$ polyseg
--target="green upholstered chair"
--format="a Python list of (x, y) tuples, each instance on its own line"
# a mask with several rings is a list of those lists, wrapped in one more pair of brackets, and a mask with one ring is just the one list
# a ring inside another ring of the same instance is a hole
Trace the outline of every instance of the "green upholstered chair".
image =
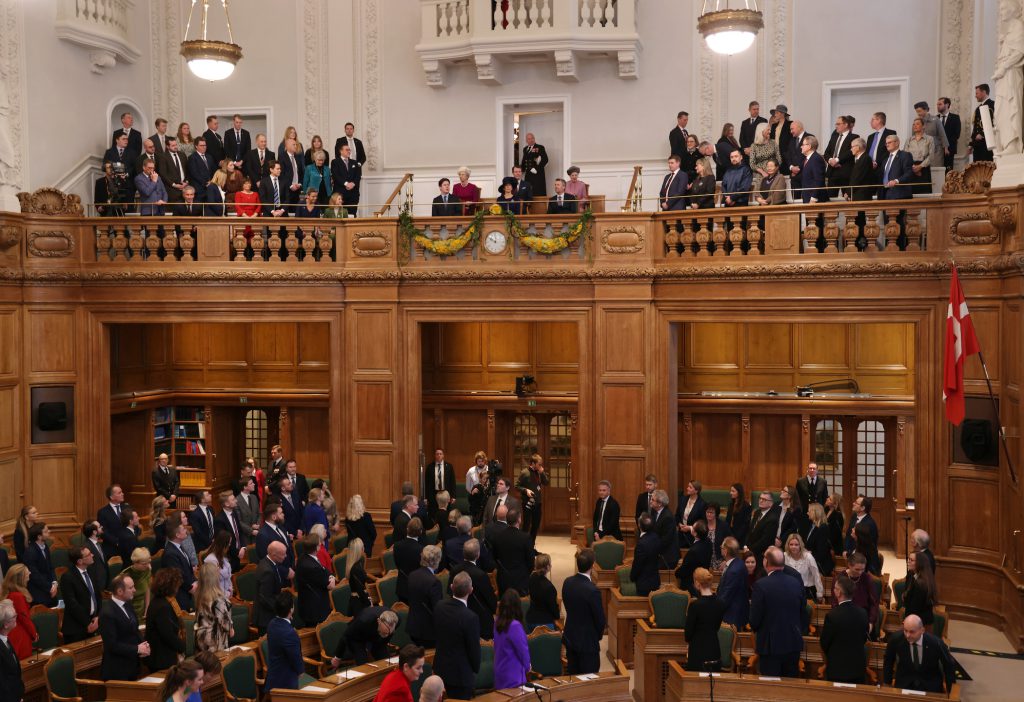
[(395, 562), (394, 553), (393, 549), (389, 548), (381, 555), (381, 560), (384, 572), (387, 573), (397, 569)]
[(433, 674), (431, 664), (428, 659), (424, 664), (423, 671), (419, 679), (410, 683), (410, 686), (413, 700), (419, 700), (420, 691), (424, 682)]
[(394, 536), (394, 532), (390, 532), (385, 535), (384, 541), (385, 545), (385, 548), (390, 548), (393, 546)]
[(251, 616), (251, 607), (248, 603), (240, 602), (233, 602), (231, 605), (231, 611), (234, 634), (229, 640), (229, 646), (239, 645), (248, 642), (252, 633), (250, 628)]
[(450, 599), (451, 595), (449, 588), (449, 584), (451, 573), (447, 570), (436, 573), (436, 576), (441, 583), (443, 596), (445, 599)]
[(521, 597), (521, 602), (523, 617), (523, 621), (525, 622), (531, 606), (531, 599), (529, 596)]
[(30, 609), (29, 616), (40, 638), (32, 646), (41, 650), (48, 650), (58, 647), (62, 641), (60, 633), (62, 624), (63, 610), (59, 609), (52, 609), (42, 605), (35, 605)]
[(723, 671), (731, 672), (735, 672), (739, 670), (740, 662), (740, 658), (737, 652), (737, 646), (738, 638), (736, 629), (732, 624), (723, 623), (718, 632), (718, 637), (720, 649), (720, 658)]
[(347, 555), (347, 550), (333, 557), (332, 561), (335, 573), (340, 578), (344, 577)]
[(435, 526), (435, 527), (425, 532), (423, 537), (425, 545), (437, 545), (440, 528), (439, 526)]
[(390, 571), (377, 581), (378, 590), (382, 605), (386, 607), (391, 607), (398, 601), (397, 592), (397, 571)]
[(563, 675), (562, 656), (562, 641), (561, 632), (551, 630), (544, 627), (537, 627), (528, 637), (528, 644), (530, 656), (531, 672), (536, 678)]
[(258, 586), (257, 583), (257, 566), (248, 564), (232, 576), (234, 593), (237, 598), (246, 602), (254, 603), (256, 599)]
[(183, 613), (179, 617), (179, 625), (185, 644), (185, 656), (190, 657), (194, 655), (196, 651), (195, 622), (195, 614)]
[(51, 702), (82, 702), (84, 696), (81, 689), (82, 686), (103, 686), (103, 682), (95, 680), (81, 679), (77, 677), (74, 657), (67, 649), (57, 649), (49, 658), (44, 667), (44, 678)]
[(672, 586), (668, 586), (652, 592), (648, 596), (652, 613), (650, 620), (654, 627), (661, 629), (681, 629), (685, 628), (686, 614), (690, 599), (688, 593)]
[(630, 578), (631, 565), (620, 565), (615, 569), (620, 591), (623, 596), (628, 596), (633, 597), (637, 596), (637, 591), (635, 583)]
[(259, 686), (263, 681), (258, 678), (258, 665), (256, 653), (251, 649), (241, 649), (232, 652), (222, 666), (221, 679), (225, 702), (259, 702)]
[(331, 591), (331, 600), (334, 611), (346, 616), (350, 615), (350, 608), (351, 588), (346, 578), (335, 589)]
[(606, 537), (594, 542), (593, 547), (597, 565), (604, 570), (614, 570), (617, 566), (622, 565), (625, 557), (625, 543), (610, 537)]
[(337, 554), (343, 553), (348, 544), (349, 538), (348, 533), (334, 537), (331, 541), (331, 552)]
[(592, 526), (587, 526), (585, 529), (585, 541), (587, 546), (590, 547), (594, 544), (594, 530)]
[(494, 686), (494, 646), (493, 642), (487, 641), (481, 641), (481, 661), (479, 670), (476, 676), (475, 687), (477, 693), (493, 690)]
[(52, 548), (50, 551), (52, 565), (54, 569), (61, 568), (69, 569), (72, 565), (70, 559), (68, 549), (64, 548)]
[(319, 671), (321, 676), (326, 675), (330, 667), (331, 660), (337, 652), (340, 644), (344, 638), (347, 629), (352, 618), (333, 611), (327, 619), (316, 627), (316, 635), (320, 648), (320, 654)]
[(390, 644), (395, 650), (400, 650), (403, 646), (413, 643), (406, 629), (409, 611), (408, 607), (405, 603), (398, 602), (390, 607), (398, 616), (398, 621), (395, 631), (391, 637)]

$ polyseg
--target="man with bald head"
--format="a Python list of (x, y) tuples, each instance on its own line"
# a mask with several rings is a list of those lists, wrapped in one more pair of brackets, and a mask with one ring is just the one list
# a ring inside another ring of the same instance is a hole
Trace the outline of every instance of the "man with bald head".
[(267, 556), (259, 561), (256, 573), (257, 589), (254, 611), (254, 623), (261, 635), (265, 632), (267, 625), (275, 616), (275, 601), (284, 584), (281, 572), (281, 567), (285, 560), (287, 551), (285, 544), (279, 541), (271, 541), (267, 546)]
[(883, 668), (883, 681), (896, 687), (926, 692), (949, 693), (954, 682), (955, 665), (945, 644), (937, 637), (925, 631), (921, 619), (916, 615), (909, 615), (904, 619), (902, 631), (892, 634), (886, 647)]
[(782, 550), (772, 545), (764, 553), (763, 564), (767, 575), (755, 582), (752, 594), (749, 622), (752, 630), (756, 632), (756, 651), (759, 657), (759, 670), (763, 676), (798, 677), (798, 660), (803, 647), (802, 633), (808, 625), (802, 581), (784, 574), (785, 559)]
[(534, 196), (546, 196), (546, 184), (545, 167), (549, 161), (544, 146), (537, 144), (533, 133), (526, 133), (525, 138), (526, 143), (523, 148), (520, 165), (526, 181), (530, 184)]
[(444, 682), (438, 675), (430, 675), (423, 683), (420, 691), (419, 702), (440, 702), (445, 692)]
[(169, 456), (165, 453), (161, 453), (157, 458), (157, 463), (152, 472), (152, 480), (155, 492), (169, 501), (169, 506), (174, 507), (177, 494), (180, 487), (180, 479), (176, 468), (169, 465)]

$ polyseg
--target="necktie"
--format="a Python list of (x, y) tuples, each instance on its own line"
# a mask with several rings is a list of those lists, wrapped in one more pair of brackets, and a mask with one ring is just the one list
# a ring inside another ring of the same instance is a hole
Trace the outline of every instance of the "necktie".
[(242, 148), (240, 135), (240, 131), (236, 130), (236, 161), (238, 157)]
[(118, 151), (118, 155), (119, 159), (123, 157), (123, 149), (119, 148)]
[(95, 613), (96, 602), (95, 591), (90, 577), (87, 571), (81, 571), (84, 580), (88, 591), (90, 595), (90, 615)]
[(941, 119), (942, 126), (944, 127), (944, 126), (946, 122), (946, 114), (942, 114), (940, 119)]
[(882, 131), (875, 132), (875, 139), (872, 145), (872, 161), (878, 162), (876, 157), (879, 145), (882, 140)]
[(274, 199), (274, 203), (275, 207), (280, 205), (280, 194), (277, 177), (273, 179)]
[(264, 152), (260, 150), (259, 155), (259, 160), (261, 167), (264, 163)]
[(603, 531), (603, 519), (607, 502), (606, 498), (605, 500), (602, 500), (602, 504), (597, 528), (598, 531)]
[(240, 541), (237, 523), (234, 513), (229, 514), (229, 520), (231, 524), (234, 536), (235, 543), (236, 547), (240, 546)]
[(203, 514), (208, 524), (208, 528), (212, 531), (213, 527), (213, 523), (211, 515), (208, 508), (203, 507)]
[(884, 173), (882, 181), (884, 185), (888, 183), (890, 179), (889, 178), (890, 169), (895, 156), (895, 152), (889, 154), (884, 170)]
[(671, 172), (669, 176), (665, 189), (665, 197), (664, 202), (666, 210), (670, 204), (668, 197), (670, 192), (671, 185), (673, 181), (676, 174), (675, 172)]
[(911, 644), (912, 656), (913, 664), (918, 667), (920, 664), (919, 643)]
[(446, 205), (448, 201), (448, 197), (449, 196), (445, 195), (443, 197), (443, 203)]
[(443, 479), (442, 474), (443, 468), (441, 464), (436, 464), (436, 478), (435, 480), (436, 488), (439, 492), (442, 488)]
[(560, 207), (563, 203), (563, 196), (560, 194), (558, 197), (558, 203)]
[(493, 514), (492, 512), (492, 517), (496, 515), (497, 510), (504, 502), (504, 497), (502, 496), (503, 497), (499, 497), (495, 504), (495, 508)]
[(114, 509), (116, 516), (120, 517), (121, 512), (120, 505), (115, 505)]
[(845, 133), (841, 133), (843, 134), (839, 134), (835, 151), (833, 157), (838, 159), (842, 144), (845, 137)]
[(176, 171), (178, 172), (180, 181), (184, 181), (184, 174), (182, 170), (180, 162), (178, 158), (177, 153), (172, 153), (172, 159), (175, 165)]

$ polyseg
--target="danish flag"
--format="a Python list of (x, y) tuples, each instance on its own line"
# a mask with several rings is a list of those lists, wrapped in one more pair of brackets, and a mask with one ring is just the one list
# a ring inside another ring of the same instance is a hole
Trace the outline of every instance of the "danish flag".
[(951, 283), (946, 325), (944, 367), (943, 394), (946, 418), (954, 425), (960, 425), (964, 418), (965, 410), (964, 387), (964, 361), (967, 356), (981, 352), (963, 291), (959, 279), (955, 264), (952, 268)]

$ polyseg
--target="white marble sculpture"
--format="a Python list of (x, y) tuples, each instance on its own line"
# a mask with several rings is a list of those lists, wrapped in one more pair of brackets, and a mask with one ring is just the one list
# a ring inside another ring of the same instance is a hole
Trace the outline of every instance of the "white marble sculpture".
[(994, 123), (998, 146), (995, 156), (1000, 157), (1017, 155), (1024, 152), (1024, 141), (1021, 136), (1024, 129), (1024, 113), (1021, 106), (1024, 101), (1024, 9), (1020, 0), (1001, 0), (999, 7), (999, 31), (998, 50), (994, 72), (995, 94), (995, 106)]

